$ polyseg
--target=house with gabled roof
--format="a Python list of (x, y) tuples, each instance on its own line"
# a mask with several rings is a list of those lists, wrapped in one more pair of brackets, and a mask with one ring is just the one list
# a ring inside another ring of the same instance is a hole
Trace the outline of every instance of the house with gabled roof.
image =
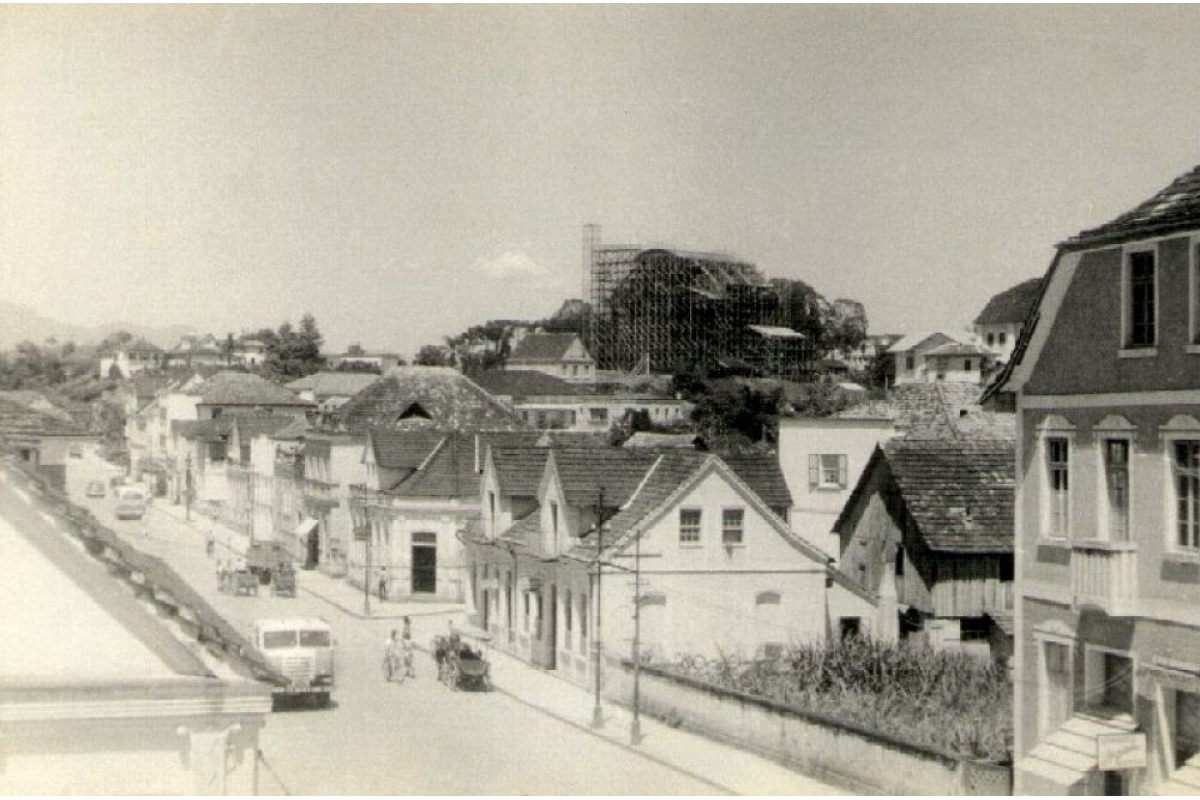
[(972, 343), (960, 341), (942, 332), (923, 332), (906, 335), (890, 347), (887, 351), (893, 359), (894, 373), (894, 385), (930, 382), (964, 382), (980, 384), (993, 367), (994, 357), (990, 352)]
[(139, 338), (107, 349), (99, 353), (99, 378), (106, 379), (114, 377), (129, 378), (143, 371), (156, 369), (164, 365), (165, 356), (162, 348), (142, 338)]
[(633, 631), (632, 608), (640, 608), (641, 650), (647, 660), (666, 663), (686, 654), (751, 656), (779, 651), (785, 644), (823, 640), (831, 631), (871, 629), (876, 601), (871, 593), (830, 570), (821, 549), (794, 533), (769, 503), (791, 504), (781, 497), (782, 478), (766, 464), (733, 465), (712, 454), (680, 449), (665, 451), (616, 448), (491, 448), (484, 463), (482, 520), (467, 531), (468, 607), (472, 622), (491, 634), (493, 643), (534, 664), (580, 682), (591, 681), (596, 669), (595, 636), (604, 639), (606, 663), (627, 656)]
[(552, 332), (527, 333), (519, 340), (504, 365), (504, 371), (534, 371), (558, 378), (569, 383), (588, 384), (595, 382), (595, 361), (578, 335), (574, 333)]
[(352, 528), (356, 533), (350, 548), (346, 575), (352, 584), (362, 586), (365, 580), (377, 592), (381, 575), (387, 578), (383, 594), (389, 599), (432, 598), (461, 602), (464, 590), (462, 544), (458, 534), (480, 520), (481, 479), (484, 455), (492, 445), (532, 445), (540, 435), (533, 431), (502, 431), (482, 432), (419, 429), (371, 429), (362, 453), (367, 475), (365, 484), (351, 487), (349, 506)]
[(328, 415), (380, 378), (375, 373), (321, 371), (287, 383), (284, 388), (296, 393), (300, 398), (315, 404), (319, 415)]
[(989, 350), (1000, 363), (1007, 363), (1014, 349), (1024, 322), (1035, 305), (1041, 289), (1042, 277), (1035, 277), (1024, 281), (993, 296), (974, 320), (973, 327), (978, 342)]
[(5, 753), (0, 762), (0, 786), (12, 794), (153, 794), (160, 795), (251, 794), (255, 792), (260, 732), (270, 717), (272, 687), (287, 681), (162, 560), (140, 553), (13, 458), (0, 466), (0, 538), (5, 542), (6, 574), (0, 585), (0, 637), (6, 644), (0, 663), (0, 723)]
[(1014, 439), (1010, 430), (983, 437), (955, 436), (928, 430), (892, 438), (877, 446), (835, 523), (834, 531), (840, 540), (839, 570), (866, 588), (896, 602), (899, 635), (927, 642), (934, 648), (962, 650), (983, 655), (1011, 653), (1004, 631), (1013, 614), (1013, 567)]
[(62, 489), (65, 485), (69, 450), (72, 446), (95, 440), (89, 430), (64, 410), (56, 408), (48, 409), (36, 401), (10, 396), (0, 396), (0, 443), (12, 449), (24, 463), (35, 469), (55, 486)]

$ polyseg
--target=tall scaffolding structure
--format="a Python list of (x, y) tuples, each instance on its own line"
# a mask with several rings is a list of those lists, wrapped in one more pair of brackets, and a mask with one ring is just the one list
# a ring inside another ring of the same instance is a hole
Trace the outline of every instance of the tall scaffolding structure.
[(749, 325), (787, 327), (789, 320), (786, 297), (760, 274), (755, 265), (726, 255), (624, 245), (601, 245), (598, 226), (589, 225), (584, 228), (584, 292), (590, 308), (586, 342), (599, 368), (628, 371), (647, 367), (654, 372), (673, 372), (694, 367), (707, 368), (736, 358), (758, 367), (761, 342)]

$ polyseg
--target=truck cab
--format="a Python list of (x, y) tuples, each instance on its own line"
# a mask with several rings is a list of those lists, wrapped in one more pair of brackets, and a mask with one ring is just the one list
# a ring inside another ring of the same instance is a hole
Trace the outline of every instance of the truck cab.
[(317, 616), (259, 620), (255, 623), (254, 642), (263, 657), (287, 678), (287, 684), (276, 688), (276, 694), (309, 696), (322, 705), (328, 705), (334, 685), (334, 646), (332, 626)]

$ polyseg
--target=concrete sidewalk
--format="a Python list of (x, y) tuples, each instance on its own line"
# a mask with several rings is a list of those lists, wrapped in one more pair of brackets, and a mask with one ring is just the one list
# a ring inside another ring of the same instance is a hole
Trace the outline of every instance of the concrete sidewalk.
[[(586, 689), (552, 673), (539, 670), (503, 652), (490, 648), (488, 653), (495, 690), (566, 723), (626, 749), (629, 753), (667, 766), (711, 786), (715, 792), (743, 795), (844, 795), (849, 793), (842, 789), (801, 774), (763, 757), (641, 715), (641, 742), (635, 746), (630, 743), (631, 711), (602, 699), (601, 706), (604, 725), (593, 729), (594, 695)], [(604, 787), (599, 786), (595, 793), (604, 794)]]

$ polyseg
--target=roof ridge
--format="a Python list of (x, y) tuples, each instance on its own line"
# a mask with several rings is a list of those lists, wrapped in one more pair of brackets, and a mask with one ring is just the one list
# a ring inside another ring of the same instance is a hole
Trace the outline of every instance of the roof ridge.
[(662, 462), (665, 456), (660, 454), (646, 472), (632, 494), (626, 502), (622, 505), (620, 510), (624, 510), (631, 506), (646, 484)]

